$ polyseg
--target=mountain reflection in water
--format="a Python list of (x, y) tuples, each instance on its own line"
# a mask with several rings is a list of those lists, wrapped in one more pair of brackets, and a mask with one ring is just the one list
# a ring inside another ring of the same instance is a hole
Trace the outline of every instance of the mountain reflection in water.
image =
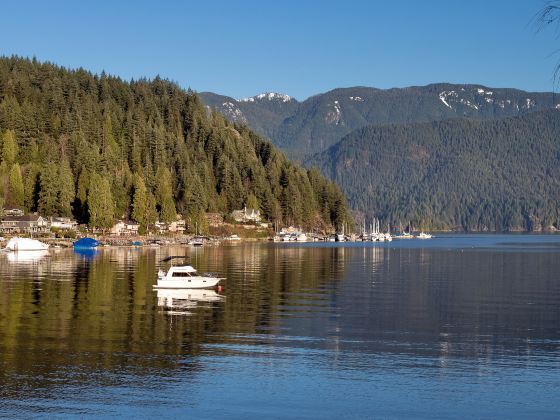
[[(363, 244), (240, 244), (203, 248), (103, 248), (93, 256), (83, 256), (68, 250), (51, 251), (41, 257), (0, 254), (0, 415), (9, 417), (34, 414), (101, 415), (171, 414), (210, 417), (229, 415), (248, 417), (329, 417), (366, 416), (399, 417), (527, 416), (554, 417), (560, 407), (555, 392), (560, 386), (560, 290), (558, 237), (521, 235), (449, 236), (421, 243)], [(161, 259), (168, 255), (189, 254), (195, 268), (225, 276), (224, 291), (153, 291)]]

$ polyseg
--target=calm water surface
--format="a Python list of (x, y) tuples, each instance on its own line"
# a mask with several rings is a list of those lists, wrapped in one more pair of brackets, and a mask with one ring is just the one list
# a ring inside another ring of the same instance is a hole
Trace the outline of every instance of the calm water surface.
[[(43, 254), (0, 255), (0, 417), (146, 416), (227, 418), (559, 418), (560, 410), (560, 235), (446, 235), (430, 240), (403, 240), (385, 244), (240, 244), (201, 248), (111, 248), (83, 256), (67, 249)], [(223, 292), (157, 292), (152, 289), (162, 257), (187, 253), (199, 270), (217, 272), (227, 277)]]

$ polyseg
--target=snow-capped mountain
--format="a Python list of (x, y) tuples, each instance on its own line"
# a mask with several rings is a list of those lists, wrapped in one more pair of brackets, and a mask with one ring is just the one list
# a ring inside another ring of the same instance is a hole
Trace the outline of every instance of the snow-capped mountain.
[(244, 123), (268, 137), (291, 156), (298, 158), (324, 150), (354, 130), (371, 124), (397, 124), (446, 120), (452, 118), (493, 119), (514, 116), (559, 106), (560, 100), (551, 93), (534, 93), (515, 89), (491, 88), (485, 86), (466, 84), (462, 85), (441, 83), (417, 87), (382, 89), (366, 87), (341, 88), (311, 97), (301, 102), (287, 95), (270, 92), (239, 100), (210, 93), (200, 93), (201, 98), (206, 105), (217, 109), (233, 121)]

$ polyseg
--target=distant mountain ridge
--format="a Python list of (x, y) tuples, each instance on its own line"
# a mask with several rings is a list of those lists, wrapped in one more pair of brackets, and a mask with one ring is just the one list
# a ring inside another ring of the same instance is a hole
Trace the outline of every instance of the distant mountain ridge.
[(365, 87), (338, 88), (325, 93), (315, 95), (300, 102), (290, 96), (271, 92), (240, 100), (208, 92), (199, 93), (204, 104), (221, 112), (230, 120), (247, 124), (253, 129), (269, 138), (290, 156), (302, 160), (302, 156), (308, 156), (326, 149), (354, 130), (368, 125), (438, 121), (460, 117), (479, 119), (492, 119), (516, 116), (559, 106), (560, 100), (554, 94), (545, 92), (529, 92), (508, 88), (492, 88), (475, 84), (458, 84), (438, 83), (425, 86), (415, 86), (403, 88), (381, 89)]
[(486, 231), (560, 229), (560, 110), (553, 109), (494, 120), (457, 119), (421, 123), (374, 125), (355, 130), (333, 146), (309, 159), (305, 164), (319, 167), (322, 172), (343, 188), (352, 207), (370, 219), (376, 217), (394, 226), (411, 221), (418, 228), (479, 230)]

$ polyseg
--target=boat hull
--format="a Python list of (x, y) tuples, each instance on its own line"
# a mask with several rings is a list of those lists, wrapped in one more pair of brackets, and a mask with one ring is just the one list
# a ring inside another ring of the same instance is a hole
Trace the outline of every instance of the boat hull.
[(43, 251), (48, 249), (49, 245), (33, 239), (27, 238), (20, 238), (16, 237), (9, 240), (7, 244), (5, 250), (15, 252), (30, 251)]
[(222, 278), (207, 277), (199, 276), (201, 277), (196, 277), (191, 277), (179, 278), (175, 278), (169, 279), (168, 277), (164, 277), (157, 280), (157, 285), (153, 287), (156, 289), (209, 289), (213, 288), (218, 285)]

